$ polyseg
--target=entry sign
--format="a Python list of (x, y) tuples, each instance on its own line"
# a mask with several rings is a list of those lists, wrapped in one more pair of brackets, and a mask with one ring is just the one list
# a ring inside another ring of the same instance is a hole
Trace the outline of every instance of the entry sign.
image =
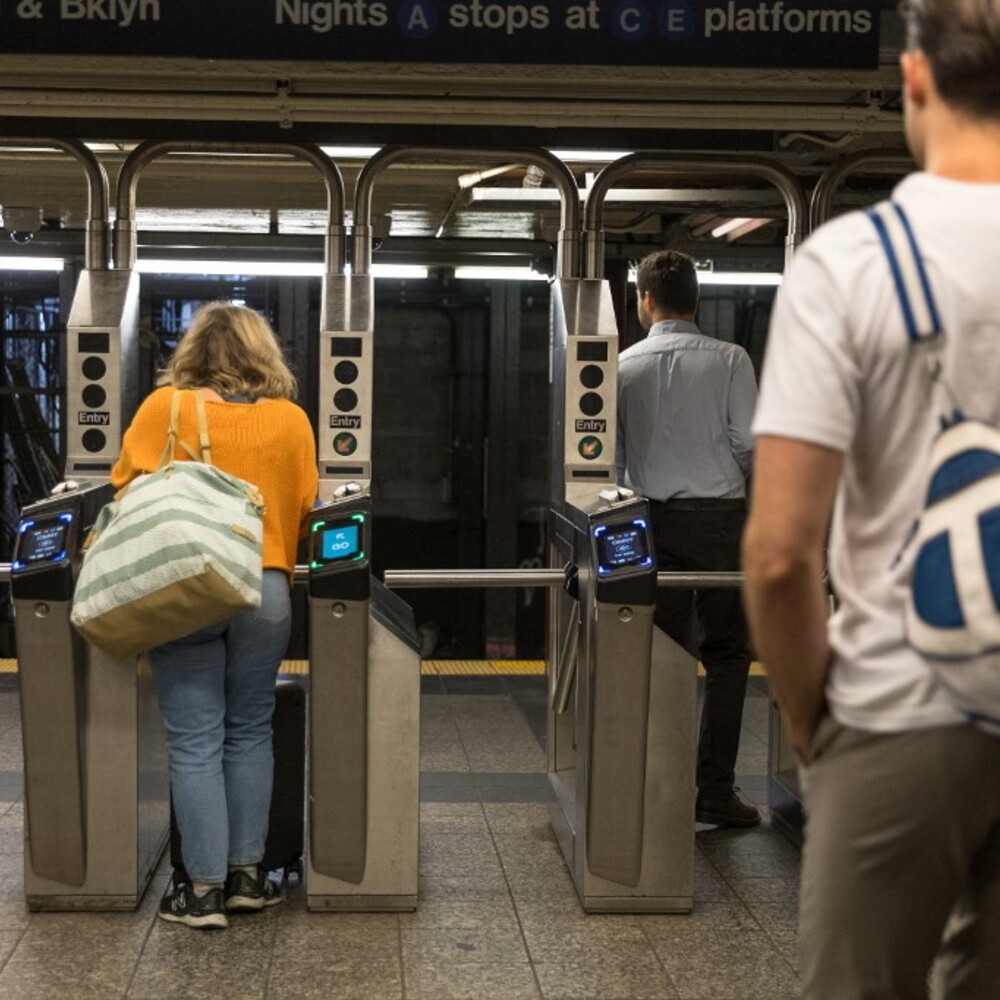
[(0, 53), (132, 55), (243, 59), (338, 61), (816, 68), (861, 69), (878, 67), (879, 0), (213, 0), (207, 3), (179, 0), (10, 0), (0, 3)]

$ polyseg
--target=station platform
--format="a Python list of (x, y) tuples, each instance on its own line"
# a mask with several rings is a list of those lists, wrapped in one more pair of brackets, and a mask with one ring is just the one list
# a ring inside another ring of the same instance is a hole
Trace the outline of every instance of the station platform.
[[(420, 906), (411, 914), (308, 914), (302, 887), (292, 887), (286, 903), (256, 915), (233, 917), (226, 932), (198, 932), (156, 919), (156, 909), (170, 872), (165, 859), (141, 907), (133, 914), (29, 914), (23, 903), (23, 766), (16, 671), (0, 675), (0, 996), (14, 1000), (114, 1000), (197, 1000), (203, 998), (410, 1000), (625, 1000), (691, 998), (782, 1000), (800, 995), (795, 937), (798, 853), (766, 824), (749, 831), (701, 829), (696, 836), (695, 910), (688, 916), (584, 915), (548, 821), (544, 741), (546, 680), (536, 673), (425, 673), (422, 679)], [(737, 780), (747, 799), (765, 805), (768, 697), (766, 679), (754, 676), (749, 684)]]
[[(432, 660), (428, 659), (421, 662), (421, 676), (496, 676), (519, 675), (543, 675), (547, 672), (545, 660)], [(307, 660), (284, 660), (280, 670), (281, 676), (300, 676), (308, 674), (309, 665)], [(0, 674), (9, 673), (16, 673), (18, 669), (17, 660), (10, 658), (0, 658)], [(764, 667), (759, 663), (754, 661), (751, 665), (751, 676), (765, 676)], [(699, 674), (704, 675), (704, 668), (699, 664)]]

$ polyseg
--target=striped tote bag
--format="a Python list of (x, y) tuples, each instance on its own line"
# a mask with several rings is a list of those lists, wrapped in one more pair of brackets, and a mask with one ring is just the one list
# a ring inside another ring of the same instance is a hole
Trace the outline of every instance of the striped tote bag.
[[(205, 404), (201, 394), (193, 391), (199, 422), (200, 454), (177, 437), (177, 420), (182, 397), (189, 393), (178, 391), (173, 395), (167, 445), (157, 471), (137, 477), (101, 511), (87, 542), (74, 594), (71, 621), (87, 641), (117, 658), (129, 658), (160, 644), (182, 637), (261, 604), (263, 523), (264, 503), (258, 488), (212, 465)], [(176, 443), (194, 460), (173, 462)]]

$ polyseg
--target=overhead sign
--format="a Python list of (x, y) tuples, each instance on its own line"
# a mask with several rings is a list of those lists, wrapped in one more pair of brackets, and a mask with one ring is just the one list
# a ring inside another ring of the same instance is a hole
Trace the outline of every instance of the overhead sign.
[(507, 0), (208, 0), (0, 0), (0, 53), (112, 55), (284, 60), (596, 65), (824, 68), (874, 68), (878, 65), (879, 0)]

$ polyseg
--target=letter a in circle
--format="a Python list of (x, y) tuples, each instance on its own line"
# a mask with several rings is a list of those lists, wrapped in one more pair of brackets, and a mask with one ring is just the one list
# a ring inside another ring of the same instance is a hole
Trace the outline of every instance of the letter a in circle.
[(437, 10), (433, 0), (405, 0), (398, 10), (398, 23), (401, 30), (408, 37), (414, 39), (423, 39), (433, 34), (437, 26), (438, 20)]

